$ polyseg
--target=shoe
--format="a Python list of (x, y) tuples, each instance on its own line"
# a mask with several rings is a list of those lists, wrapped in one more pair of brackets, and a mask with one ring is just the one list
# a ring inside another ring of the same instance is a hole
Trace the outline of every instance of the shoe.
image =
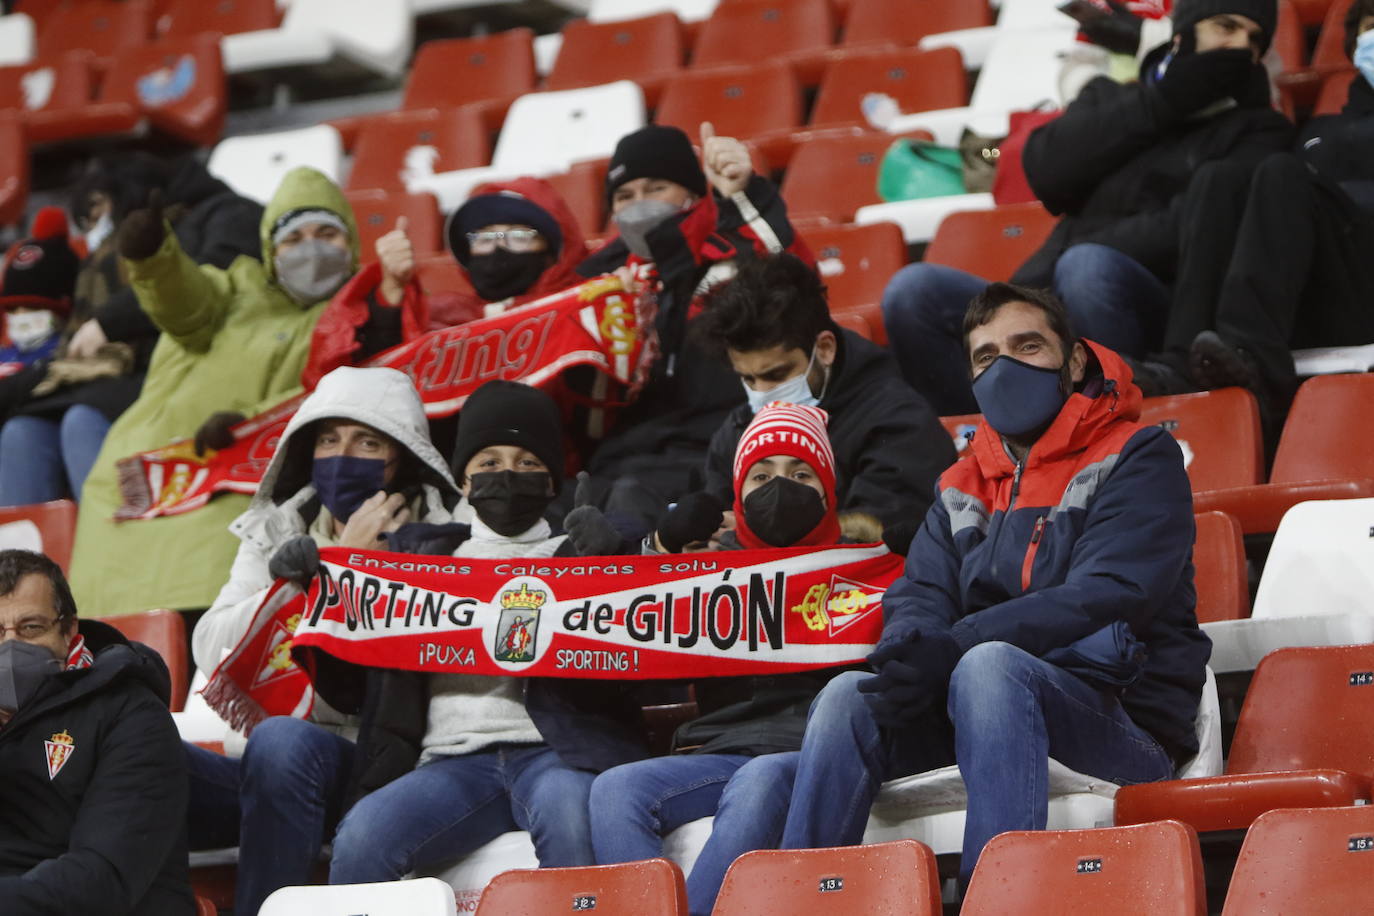
[(1208, 330), (1199, 333), (1192, 342), (1189, 355), (1189, 367), (1191, 376), (1200, 388), (1207, 390), (1229, 387), (1242, 387), (1258, 393), (1262, 391), (1263, 379), (1253, 358), (1247, 351), (1234, 347), (1214, 331)]
[(1146, 398), (1195, 392), (1199, 389), (1177, 368), (1169, 362), (1161, 358), (1141, 360), (1127, 358), (1127, 362), (1133, 371), (1133, 380)]

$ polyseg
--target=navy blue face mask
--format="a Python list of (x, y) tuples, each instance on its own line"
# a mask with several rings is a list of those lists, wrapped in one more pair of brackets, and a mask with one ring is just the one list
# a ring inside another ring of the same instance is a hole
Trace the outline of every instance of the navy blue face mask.
[(384, 488), (385, 459), (367, 458), (339, 455), (313, 459), (312, 482), (322, 502), (335, 519), (345, 523), (362, 503)]
[(1016, 438), (1041, 430), (1052, 422), (1067, 399), (1062, 382), (1062, 369), (1038, 367), (1001, 354), (973, 381), (972, 390), (978, 405), (989, 425), (1001, 435)]

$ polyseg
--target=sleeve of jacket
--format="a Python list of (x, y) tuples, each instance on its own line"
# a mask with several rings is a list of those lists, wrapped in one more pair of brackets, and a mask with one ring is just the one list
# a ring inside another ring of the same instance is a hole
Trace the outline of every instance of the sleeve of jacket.
[(208, 674), (214, 670), (227, 653), (241, 641), (263, 599), (274, 581), (268, 569), (269, 557), (249, 542), (241, 542), (231, 568), (229, 578), (210, 607), (196, 624), (192, 634), (192, 654), (197, 668)]
[(899, 410), (874, 419), (864, 435), (857, 466), (852, 469), (841, 512), (856, 511), (869, 513), (886, 524), (894, 521), (921, 518), (930, 508), (939, 476), (956, 458), (952, 441), (928, 406), (923, 403), (908, 403)]
[(137, 297), (131, 288), (123, 288), (113, 293), (105, 303), (95, 309), (93, 316), (109, 340), (120, 342), (134, 342), (157, 336), (161, 331), (140, 305)]
[(915, 631), (949, 630), (959, 618), (961, 605), (959, 579), (961, 560), (955, 545), (949, 514), (938, 491), (936, 498), (911, 544), (902, 575), (890, 585), (883, 598), (884, 627), (878, 649), (907, 641)]
[(181, 248), (173, 233), (167, 232), (162, 245), (152, 256), (138, 261), (125, 260), (130, 283), (143, 309), (155, 324), (187, 350), (198, 353), (207, 352), (216, 333), (221, 326), (233, 294), (232, 282), (224, 271), (211, 267), (199, 268)]
[(728, 508), (733, 505), (733, 461), (741, 431), (735, 420), (735, 413), (733, 410), (712, 436), (708, 445), (704, 469), (703, 489), (721, 501), (722, 505)]
[(1121, 451), (1119, 461), (1089, 505), (1084, 526), (1073, 548), (1071, 565), (1064, 583), (1034, 591), (966, 616), (951, 628), (952, 634), (963, 650), (985, 641), (1005, 641), (1037, 656), (1072, 643), (1118, 620), (1125, 621), (1138, 635), (1174, 590), (1191, 556), (1195, 533), (1191, 489), (1177, 444), (1167, 431), (1154, 427), (1138, 431)]
[(717, 229), (722, 235), (746, 236), (757, 254), (776, 254), (783, 251), (794, 253), (814, 267), (814, 259), (810, 251), (798, 237), (789, 220), (785, 203), (776, 186), (768, 179), (755, 173), (743, 190), (726, 197), (717, 196), (718, 209)]
[(138, 690), (112, 711), (115, 717), (103, 732), (97, 749), (100, 759), (77, 814), (67, 853), (37, 865), (22, 876), (0, 878), (0, 909), (11, 916), (63, 916), (80, 913), (130, 913), (151, 886), (184, 833), (188, 789), (183, 752), (177, 730), (165, 706), (148, 690)]

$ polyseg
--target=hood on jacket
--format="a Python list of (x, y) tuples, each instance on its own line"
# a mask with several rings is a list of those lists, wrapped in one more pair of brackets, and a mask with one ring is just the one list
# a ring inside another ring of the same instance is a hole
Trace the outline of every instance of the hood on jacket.
[(260, 227), (263, 264), (270, 280), (276, 283), (274, 247), (272, 240), (273, 228), (282, 216), (299, 209), (324, 209), (338, 215), (348, 228), (350, 237), (349, 245), (352, 257), (351, 272), (356, 272), (360, 263), (360, 249), (357, 224), (352, 208), (338, 185), (320, 171), (307, 166), (300, 166), (289, 171), (284, 177), (265, 209)]
[[(1083, 338), (1089, 357), (1081, 390), (1070, 395), (1056, 417), (1031, 448), (1026, 459), (1027, 467), (1050, 462), (1082, 450), (1100, 438), (1105, 428), (1118, 422), (1134, 422), (1139, 420), (1143, 397), (1130, 368), (1118, 354), (1102, 345)], [(982, 418), (970, 449), (985, 477), (991, 479), (1013, 475), (1016, 463), (1004, 447), (1001, 436)]]
[(287, 500), (310, 483), (314, 445), (310, 430), (315, 421), (327, 418), (345, 419), (372, 427), (398, 442), (421, 466), (421, 482), (437, 488), (446, 506), (455, 505), (460, 495), (447, 463), (430, 441), (428, 422), (419, 396), (408, 376), (394, 369), (341, 367), (325, 375), (291, 418), (243, 519)]

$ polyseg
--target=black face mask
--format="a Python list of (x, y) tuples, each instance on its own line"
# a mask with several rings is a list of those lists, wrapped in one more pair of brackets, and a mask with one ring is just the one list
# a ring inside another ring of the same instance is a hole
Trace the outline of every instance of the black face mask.
[(501, 471), (470, 474), (469, 502), (482, 522), (498, 534), (507, 537), (518, 535), (536, 524), (552, 499), (552, 478), (548, 472), (525, 472)]
[(525, 293), (536, 283), (544, 271), (550, 266), (552, 259), (548, 251), (539, 251), (515, 253), (502, 248), (497, 248), (489, 254), (472, 255), (465, 266), (475, 291), (484, 299), (490, 302), (496, 302)]
[(791, 546), (815, 529), (824, 519), (826, 510), (821, 497), (813, 488), (778, 475), (745, 496), (742, 506), (746, 524), (764, 542), (775, 547)]
[(45, 647), (23, 642), (16, 639), (0, 643), (0, 708), (12, 714), (27, 704), (47, 679), (62, 670), (61, 662)]

